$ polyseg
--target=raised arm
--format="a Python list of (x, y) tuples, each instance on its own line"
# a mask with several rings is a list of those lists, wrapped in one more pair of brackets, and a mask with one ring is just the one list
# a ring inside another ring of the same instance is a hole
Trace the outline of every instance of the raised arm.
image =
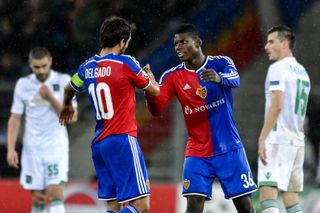
[[(172, 96), (173, 94), (169, 80), (170, 79), (166, 79), (161, 82), (160, 83), (160, 93), (157, 97), (149, 95), (146, 91), (146, 95), (147, 106), (149, 110), (152, 115), (156, 116), (160, 115), (165, 108), (168, 102)], [(150, 67), (144, 67), (144, 69), (150, 77), (151, 81), (155, 81), (154, 75), (152, 73), (150, 69)]]

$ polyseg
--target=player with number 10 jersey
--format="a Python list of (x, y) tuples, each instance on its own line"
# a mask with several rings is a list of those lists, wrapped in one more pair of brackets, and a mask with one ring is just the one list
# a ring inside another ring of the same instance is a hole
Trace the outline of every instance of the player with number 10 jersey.
[[(142, 89), (148, 94), (152, 96), (156, 96), (160, 93), (159, 86), (154, 79), (150, 79), (151, 71), (147, 74), (133, 57), (123, 54), (128, 46), (131, 39), (131, 34), (134, 30), (134, 26), (124, 19), (115, 16), (105, 19), (100, 29), (100, 44), (102, 48), (99, 54), (90, 58), (80, 66), (77, 72), (72, 77), (70, 84), (65, 86), (64, 95), (64, 104), (60, 114), (60, 123), (64, 125), (68, 122), (73, 113), (73, 109), (70, 102), (76, 91), (79, 92), (85, 90), (91, 104), (96, 122), (95, 135), (91, 147), (93, 161), (98, 179), (98, 198), (107, 201), (108, 212), (119, 212), (123, 213), (132, 212), (147, 212), (149, 209), (149, 203), (150, 187), (148, 184), (148, 176), (146, 167), (142, 152), (137, 141), (137, 126), (135, 114), (135, 87)], [(119, 211), (122, 207), (121, 203), (126, 203), (126, 207)]]
[(137, 127), (135, 113), (135, 88), (131, 85), (136, 85), (138, 88), (143, 89), (149, 86), (150, 82), (148, 77), (134, 58), (128, 55), (119, 55), (112, 53), (110, 53), (102, 57), (96, 55), (89, 59), (79, 67), (77, 74), (73, 75), (71, 83), (72, 87), (78, 91), (86, 90), (88, 96), (94, 111), (96, 122), (95, 136), (92, 143), (97, 142), (106, 137), (113, 134), (127, 134), (136, 137), (137, 135)]

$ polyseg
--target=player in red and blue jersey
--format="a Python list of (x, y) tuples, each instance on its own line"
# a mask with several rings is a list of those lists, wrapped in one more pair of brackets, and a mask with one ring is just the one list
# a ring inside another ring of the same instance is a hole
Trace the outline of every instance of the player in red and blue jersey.
[[(149, 199), (150, 191), (148, 183), (148, 177), (145, 162), (137, 140), (137, 126), (135, 114), (135, 87), (142, 89), (149, 95), (154, 96), (159, 94), (159, 85), (154, 81), (149, 79), (147, 74), (133, 57), (123, 54), (129, 43), (131, 38), (131, 33), (134, 29), (132, 25), (122, 18), (112, 17), (104, 21), (100, 29), (100, 41), (102, 48), (101, 53), (90, 58), (80, 66), (77, 72), (73, 76), (70, 83), (65, 88), (65, 93), (64, 106), (60, 116), (60, 123), (65, 124), (68, 122), (73, 111), (71, 104), (71, 99), (75, 93), (85, 90), (93, 108), (96, 121), (95, 136), (92, 142), (92, 157), (97, 175), (98, 179), (98, 198), (107, 201), (108, 212), (135, 213), (148, 212), (149, 208)], [(119, 212), (121, 203), (130, 203)]]
[(160, 79), (160, 95), (156, 97), (146, 95), (149, 110), (154, 115), (159, 115), (163, 110), (171, 97), (176, 96), (180, 102), (184, 115), (189, 136), (186, 149), (183, 176), (183, 195), (187, 197), (187, 212), (197, 213), (203, 211), (204, 203), (205, 199), (211, 199), (212, 193), (212, 184), (215, 178), (218, 178), (227, 199), (232, 199), (238, 211), (242, 213), (251, 213), (255, 211), (251, 202), (251, 193), (257, 190), (253, 179), (240, 136), (239, 135), (233, 117), (233, 111), (232, 88), (239, 87), (240, 83), (240, 78), (236, 68), (233, 62), (229, 57), (223, 56), (205, 56), (201, 49), (202, 42), (200, 38), (199, 33), (193, 25), (187, 24), (179, 27), (175, 33), (174, 42), (176, 53), (183, 63), (165, 72)]

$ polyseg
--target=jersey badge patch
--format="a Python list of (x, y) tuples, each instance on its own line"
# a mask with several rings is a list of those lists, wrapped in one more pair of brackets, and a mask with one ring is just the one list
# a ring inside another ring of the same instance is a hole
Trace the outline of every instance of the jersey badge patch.
[(60, 85), (58, 84), (53, 84), (52, 87), (53, 85), (53, 90), (56, 91), (60, 91)]
[(205, 99), (207, 95), (207, 88), (205, 87), (200, 86), (202, 87), (198, 88), (197, 87), (196, 94), (197, 95), (203, 99)]
[(270, 172), (266, 172), (268, 173), (265, 173), (266, 178), (269, 179), (270, 178), (272, 174)]
[(190, 180), (186, 179), (185, 179), (183, 183), (183, 186), (186, 191), (189, 187), (190, 185)]
[(26, 183), (31, 184), (32, 182), (32, 176), (28, 175), (26, 175)]

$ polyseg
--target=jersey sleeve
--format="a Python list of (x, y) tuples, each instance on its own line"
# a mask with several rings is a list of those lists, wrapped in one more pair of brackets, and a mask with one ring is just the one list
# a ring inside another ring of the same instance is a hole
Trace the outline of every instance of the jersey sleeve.
[(218, 59), (218, 66), (219, 70), (216, 70), (221, 79), (221, 84), (230, 87), (239, 87), (240, 85), (240, 77), (239, 75), (232, 59), (226, 56), (219, 56)]
[(165, 108), (168, 102), (175, 93), (174, 94), (174, 89), (172, 76), (168, 75), (167, 76), (165, 72), (160, 79), (160, 83), (159, 81), (160, 87), (160, 94), (157, 96), (152, 96), (146, 95), (147, 104), (148, 108), (152, 115), (156, 116), (161, 114), (161, 113)]
[(275, 63), (270, 66), (268, 71), (269, 85), (269, 91), (276, 91), (276, 90), (280, 91), (284, 91), (285, 89), (285, 77), (284, 72), (286, 68), (282, 64), (278, 63)]
[(23, 88), (23, 79), (19, 79), (15, 86), (13, 98), (13, 102), (11, 108), (11, 113), (22, 114), (24, 113), (25, 108), (22, 94), (23, 94), (24, 89)]
[(147, 74), (140, 66), (139, 62), (133, 57), (126, 55), (124, 55), (124, 68), (126, 72), (126, 76), (127, 76), (129, 81), (135, 86), (140, 89), (146, 89), (151, 83), (151, 82), (148, 75)]
[(85, 73), (85, 69), (83, 65), (81, 65), (78, 69), (76, 73), (71, 77), (70, 85), (78, 92), (80, 92), (84, 90), (84, 81)]

